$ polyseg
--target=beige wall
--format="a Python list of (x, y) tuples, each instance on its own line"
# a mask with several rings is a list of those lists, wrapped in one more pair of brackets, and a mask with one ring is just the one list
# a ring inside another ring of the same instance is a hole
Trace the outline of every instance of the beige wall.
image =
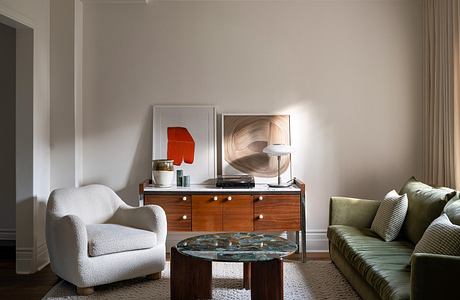
[(293, 174), (304, 180), (308, 190), (308, 227), (309, 249), (326, 250), (325, 230), (327, 226), (329, 196), (342, 195), (381, 199), (390, 189), (398, 189), (409, 176), (418, 174), (419, 125), (420, 73), (421, 14), (419, 1), (346, 1), (219, 1), (151, 2), (147, 5), (107, 5), (84, 3), (83, 183), (99, 182), (110, 185), (129, 203), (136, 205), (137, 183), (150, 175), (152, 119), (151, 108), (152, 104), (214, 104), (220, 113), (289, 113), (292, 117), (292, 142), (296, 152), (293, 156)]
[(9, 26), (4, 25), (0, 23), (0, 60), (0, 140), (3, 141), (3, 145), (0, 149), (0, 189), (1, 193), (0, 202), (0, 240), (15, 240), (15, 208), (16, 202), (15, 179), (15, 102), (16, 80), (16, 69), (15, 65), (16, 59), (16, 30)]

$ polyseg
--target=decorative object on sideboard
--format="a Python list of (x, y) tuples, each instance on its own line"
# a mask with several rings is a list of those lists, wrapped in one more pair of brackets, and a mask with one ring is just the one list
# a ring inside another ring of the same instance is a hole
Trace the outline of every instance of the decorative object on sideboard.
[(283, 182), (292, 178), (291, 170), (290, 157), (286, 156), (281, 157), (279, 170), (277, 159), (266, 154), (262, 150), (267, 146), (273, 144), (290, 144), (290, 115), (238, 114), (222, 114), (222, 175), (237, 175), (246, 174), (253, 175), (257, 183), (277, 183), (278, 169)]
[(185, 187), (190, 187), (190, 182), (191, 180), (190, 175), (187, 175), (183, 176), (182, 186)]
[(182, 169), (178, 169), (177, 171), (176, 169), (176, 184), (178, 187), (182, 186), (183, 178), (183, 171)]
[(215, 128), (215, 108), (211, 106), (187, 105), (189, 106), (173, 105), (155, 105), (153, 108), (153, 120), (152, 159), (156, 159), (168, 157), (174, 159), (175, 165), (180, 165), (184, 174), (190, 175), (191, 184), (202, 184), (216, 177)]
[(153, 160), (152, 163), (152, 178), (156, 186), (161, 187), (171, 187), (173, 184), (174, 175), (174, 171), (173, 160), (161, 159), (157, 159), (159, 160)]
[(277, 184), (269, 184), (270, 187), (287, 187), (291, 185), (293, 181), (290, 181), (286, 183), (282, 183), (281, 180), (281, 157), (284, 156), (290, 156), (290, 155), (293, 151), (292, 147), (288, 145), (280, 144), (271, 144), (273, 145), (269, 145), (263, 149), (263, 152), (270, 156), (276, 156), (277, 158), (278, 172)]

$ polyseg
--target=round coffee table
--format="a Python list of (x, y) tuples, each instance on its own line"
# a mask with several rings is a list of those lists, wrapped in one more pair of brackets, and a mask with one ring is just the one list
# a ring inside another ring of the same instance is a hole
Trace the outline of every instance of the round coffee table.
[(216, 234), (201, 235), (183, 240), (171, 249), (171, 299), (212, 299), (212, 261), (229, 262), (244, 262), (243, 280), (245, 289), (251, 289), (251, 299), (283, 299), (283, 262), (282, 258), (293, 253), (298, 249), (296, 244), (278, 236), (258, 233), (220, 233)]

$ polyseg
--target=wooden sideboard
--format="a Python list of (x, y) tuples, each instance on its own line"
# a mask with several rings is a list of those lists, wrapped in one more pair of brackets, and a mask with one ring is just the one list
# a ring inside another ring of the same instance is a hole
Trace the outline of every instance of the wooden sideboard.
[(186, 187), (159, 188), (152, 185), (151, 180), (146, 180), (139, 185), (139, 195), (140, 205), (159, 205), (165, 210), (168, 224), (168, 232), (218, 232), (233, 231), (250, 232), (254, 231), (265, 232), (277, 232), (284, 231), (296, 233), (296, 241), (302, 256), (302, 261), (306, 260), (306, 245), (305, 184), (296, 178), (294, 184), (287, 188), (270, 188), (265, 184), (258, 184), (253, 188), (217, 188), (211, 185), (194, 185)]

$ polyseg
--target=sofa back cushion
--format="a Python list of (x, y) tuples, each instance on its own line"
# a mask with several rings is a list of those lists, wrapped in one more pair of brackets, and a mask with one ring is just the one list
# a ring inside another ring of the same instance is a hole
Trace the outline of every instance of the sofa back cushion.
[(413, 243), (417, 244), (430, 224), (442, 213), (447, 202), (456, 195), (456, 191), (448, 188), (434, 188), (431, 186), (418, 181), (412, 176), (401, 189), (400, 194), (406, 193), (408, 198), (408, 210), (405, 221), (403, 225), (402, 232), (405, 237)]

